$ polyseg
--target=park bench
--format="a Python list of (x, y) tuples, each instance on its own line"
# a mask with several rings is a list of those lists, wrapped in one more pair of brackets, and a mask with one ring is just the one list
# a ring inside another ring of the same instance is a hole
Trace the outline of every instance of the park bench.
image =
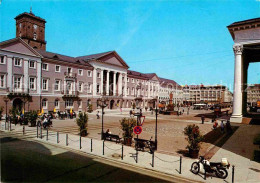
[(143, 139), (137, 138), (139, 139), (135, 138), (134, 137), (135, 143), (135, 148), (138, 150), (140, 150), (144, 151), (146, 147), (147, 148), (151, 151), (149, 152), (153, 152), (155, 149), (155, 141)]
[(115, 141), (117, 143), (119, 143), (121, 139), (119, 136), (119, 135), (112, 134), (106, 133), (103, 134), (104, 140)]

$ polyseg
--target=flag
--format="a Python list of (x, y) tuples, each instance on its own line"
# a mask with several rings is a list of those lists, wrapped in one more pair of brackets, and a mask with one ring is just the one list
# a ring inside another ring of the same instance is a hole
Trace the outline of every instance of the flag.
[(56, 108), (54, 108), (53, 112), (56, 112)]
[(73, 112), (71, 107), (70, 111), (71, 115)]
[(23, 113), (25, 112), (23, 108), (22, 114), (25, 114)]

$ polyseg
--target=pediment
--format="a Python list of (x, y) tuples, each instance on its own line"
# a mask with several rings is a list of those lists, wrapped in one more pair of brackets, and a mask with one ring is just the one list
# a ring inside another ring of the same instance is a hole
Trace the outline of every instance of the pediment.
[(110, 52), (112, 53), (103, 56), (98, 59), (99, 60), (104, 63), (113, 65), (126, 68), (130, 68), (128, 66), (122, 58), (115, 52)]
[(29, 45), (19, 38), (15, 38), (15, 39), (5, 41), (0, 43), (0, 49), (1, 49), (14, 52), (21, 53), (29, 55), (38, 56), (40, 56), (39, 53), (29, 46)]

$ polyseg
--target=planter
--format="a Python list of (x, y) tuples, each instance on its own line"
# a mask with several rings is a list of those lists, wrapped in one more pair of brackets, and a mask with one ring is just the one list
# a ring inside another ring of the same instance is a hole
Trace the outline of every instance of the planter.
[(124, 138), (124, 144), (128, 146), (131, 146), (132, 142), (132, 138), (131, 137), (129, 138)]
[(192, 158), (198, 158), (199, 152), (199, 150), (194, 150), (189, 148), (189, 156)]

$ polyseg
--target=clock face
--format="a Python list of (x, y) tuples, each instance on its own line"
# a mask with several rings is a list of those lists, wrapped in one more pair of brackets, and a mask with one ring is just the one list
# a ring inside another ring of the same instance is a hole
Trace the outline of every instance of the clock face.
[(35, 25), (33, 25), (34, 29), (37, 29), (37, 25), (33, 24)]

